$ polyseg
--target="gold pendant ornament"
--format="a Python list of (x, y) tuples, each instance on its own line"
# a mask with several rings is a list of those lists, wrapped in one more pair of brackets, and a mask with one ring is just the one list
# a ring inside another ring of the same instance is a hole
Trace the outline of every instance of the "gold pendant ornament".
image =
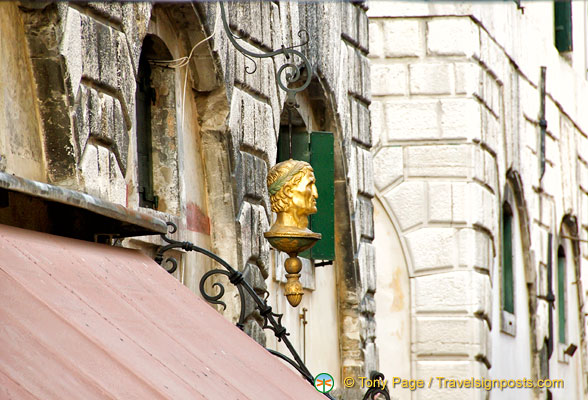
[(268, 172), (267, 183), (271, 204), (272, 211), (277, 213), (276, 221), (264, 235), (272, 247), (289, 255), (284, 264), (286, 272), (287, 282), (285, 286), (285, 294), (289, 303), (294, 307), (300, 304), (303, 294), (303, 287), (299, 280), (302, 263), (297, 256), (300, 252), (309, 249), (321, 238), (321, 234), (313, 232), (308, 229), (308, 215), (317, 213), (316, 202), (318, 194), (315, 184), (314, 171), (308, 162), (289, 159), (277, 164)]

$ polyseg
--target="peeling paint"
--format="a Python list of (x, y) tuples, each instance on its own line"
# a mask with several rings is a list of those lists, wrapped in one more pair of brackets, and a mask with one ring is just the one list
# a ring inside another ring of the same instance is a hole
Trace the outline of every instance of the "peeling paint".
[(210, 235), (210, 219), (195, 203), (189, 202), (186, 209), (186, 214), (187, 228), (192, 231), (207, 234), (205, 235)]

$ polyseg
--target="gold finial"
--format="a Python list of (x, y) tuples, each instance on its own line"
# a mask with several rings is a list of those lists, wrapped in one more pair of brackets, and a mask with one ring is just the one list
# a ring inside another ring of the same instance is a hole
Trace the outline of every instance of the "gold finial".
[(295, 307), (302, 301), (303, 289), (299, 279), (302, 266), (301, 260), (297, 257), (298, 253), (310, 248), (321, 238), (321, 234), (315, 233), (308, 229), (308, 215), (316, 213), (316, 200), (318, 196), (313, 169), (308, 163), (291, 159), (277, 164), (269, 171), (267, 181), (268, 190), (270, 194), (271, 208), (277, 215), (276, 221), (264, 235), (273, 247), (288, 254), (289, 258), (285, 261), (285, 265), (287, 282), (285, 288), (285, 294), (290, 304)]

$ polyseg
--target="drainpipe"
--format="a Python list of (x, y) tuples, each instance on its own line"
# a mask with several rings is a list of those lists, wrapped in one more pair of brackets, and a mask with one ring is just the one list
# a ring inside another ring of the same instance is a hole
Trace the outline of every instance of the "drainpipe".
[(553, 288), (552, 253), (552, 233), (548, 233), (548, 249), (547, 272), (547, 279), (548, 291), (546, 300), (549, 304), (548, 323), (548, 330), (547, 347), (548, 361), (551, 357), (553, 352), (554, 343), (553, 345), (553, 312), (555, 297), (553, 292)]
[(540, 184), (545, 172), (545, 138), (546, 134), (547, 122), (545, 118), (545, 105), (546, 91), (545, 87), (546, 75), (546, 67), (542, 65), (541, 69), (540, 80), (540, 109), (539, 114), (540, 136), (540, 167), (539, 182)]

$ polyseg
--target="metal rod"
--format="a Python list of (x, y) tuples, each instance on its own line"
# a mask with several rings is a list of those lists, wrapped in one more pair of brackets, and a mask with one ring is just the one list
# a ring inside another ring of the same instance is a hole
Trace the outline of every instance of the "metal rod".
[(292, 159), (292, 108), (289, 106), (287, 106), (288, 112), (288, 119), (289, 139), (289, 159)]
[[(186, 241), (182, 242), (171, 239), (166, 234), (162, 234), (161, 238), (169, 244), (160, 247), (156, 253), (155, 260), (161, 265), (162, 262), (171, 262), (174, 266), (170, 273), (174, 271), (177, 266), (177, 261), (172, 258), (168, 258), (164, 261), (163, 254), (170, 249), (181, 248), (187, 251), (194, 251), (203, 254), (221, 264), (226, 270), (213, 270), (205, 273), (200, 282), (200, 289), (203, 296), (206, 300), (212, 303), (227, 306), (220, 299), (224, 293), (224, 288), (222, 284), (217, 282), (213, 285), (219, 289), (218, 295), (208, 295), (204, 289), (204, 281), (214, 274), (222, 274), (228, 277), (230, 282), (238, 288), (240, 296), (241, 306), (241, 313), (237, 326), (242, 329), (244, 320), (245, 300), (243, 293), (246, 292), (256, 304), (264, 321), (263, 329), (271, 329), (279, 342), (283, 342), (292, 356), (293, 360), (273, 350), (267, 350), (274, 355), (280, 354), (280, 358), (284, 359), (294, 366), (308, 382), (314, 385), (314, 378), (288, 338), (289, 334), (281, 323), (283, 315), (272, 312), (272, 307), (267, 304), (266, 300), (259, 297), (255, 291), (244, 278), (242, 273), (234, 269), (225, 261), (214, 253)], [(174, 234), (177, 230), (177, 226), (168, 221), (169, 233)], [(328, 398), (332, 397), (326, 394)]]
[(546, 134), (547, 122), (545, 119), (546, 81), (546, 67), (542, 65), (541, 69), (540, 80), (540, 109), (539, 113), (540, 137), (540, 170), (539, 181), (541, 182), (545, 172), (545, 138)]

